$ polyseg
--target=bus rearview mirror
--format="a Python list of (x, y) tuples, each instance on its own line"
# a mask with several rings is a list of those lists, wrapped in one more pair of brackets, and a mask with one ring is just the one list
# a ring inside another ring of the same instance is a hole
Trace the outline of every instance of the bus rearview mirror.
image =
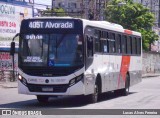
[(15, 42), (11, 42), (10, 55), (12, 55), (13, 56), (15, 52)]

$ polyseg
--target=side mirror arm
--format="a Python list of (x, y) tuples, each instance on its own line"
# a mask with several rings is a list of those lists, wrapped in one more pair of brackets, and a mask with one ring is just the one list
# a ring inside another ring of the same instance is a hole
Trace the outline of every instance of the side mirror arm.
[(10, 54), (12, 57), (12, 61), (13, 75), (13, 81), (15, 81), (15, 76), (14, 63), (14, 58), (15, 48), (15, 44), (14, 40), (18, 35), (19, 37), (19, 33), (17, 33), (13, 38), (11, 44), (10, 50)]

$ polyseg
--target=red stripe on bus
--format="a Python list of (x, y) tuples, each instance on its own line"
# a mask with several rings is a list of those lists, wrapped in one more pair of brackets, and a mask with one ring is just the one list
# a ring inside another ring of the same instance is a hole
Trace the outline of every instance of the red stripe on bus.
[(118, 87), (119, 89), (120, 82), (120, 78), (122, 78), (122, 79), (125, 83), (126, 77), (126, 75), (129, 70), (130, 62), (130, 56), (122, 56), (122, 60), (121, 65), (120, 72), (118, 80)]
[(128, 34), (132, 34), (132, 31), (127, 29), (123, 31), (125, 32), (124, 33)]

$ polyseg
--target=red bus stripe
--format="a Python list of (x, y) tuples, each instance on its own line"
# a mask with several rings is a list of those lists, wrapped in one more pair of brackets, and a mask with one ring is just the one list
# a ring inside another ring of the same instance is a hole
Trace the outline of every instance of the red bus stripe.
[(128, 34), (132, 34), (132, 31), (127, 29), (123, 31), (125, 32), (124, 33)]
[(120, 72), (118, 80), (118, 87), (119, 89), (120, 82), (120, 78), (122, 78), (122, 79), (125, 83), (126, 77), (126, 75), (129, 70), (130, 62), (130, 56), (122, 56), (122, 60), (121, 65)]

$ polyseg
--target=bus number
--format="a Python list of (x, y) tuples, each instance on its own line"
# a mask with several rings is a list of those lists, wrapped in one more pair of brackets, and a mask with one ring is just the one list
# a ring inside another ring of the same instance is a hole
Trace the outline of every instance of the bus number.
[(30, 28), (43, 28), (43, 22), (30, 22), (29, 25)]

